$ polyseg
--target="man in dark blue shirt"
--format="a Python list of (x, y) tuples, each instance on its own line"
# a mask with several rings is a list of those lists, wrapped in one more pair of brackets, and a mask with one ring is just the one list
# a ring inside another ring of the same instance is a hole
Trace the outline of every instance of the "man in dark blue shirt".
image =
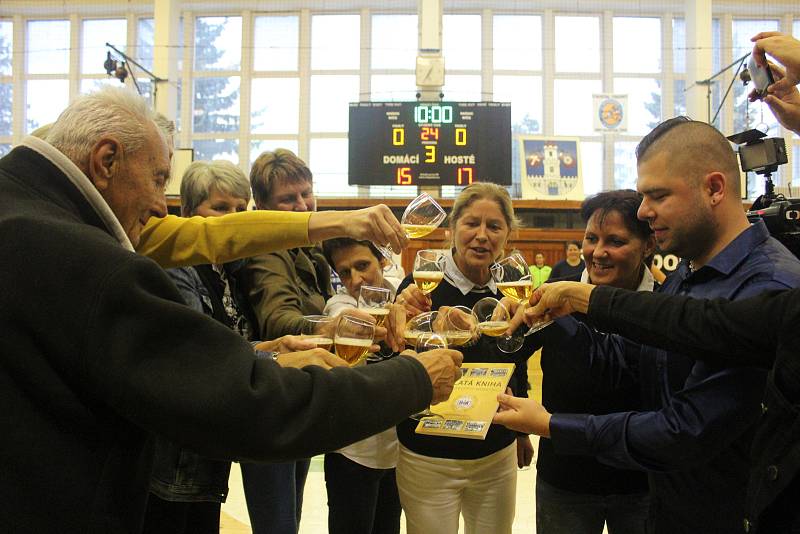
[[(538, 406), (533, 426), (527, 428), (552, 439), (556, 453), (593, 455), (611, 466), (648, 471), (651, 491), (651, 531), (657, 533), (728, 533), (745, 530), (744, 501), (753, 428), (759, 419), (766, 378), (765, 370), (752, 367), (726, 369), (703, 360), (693, 361), (679, 354), (639, 345), (619, 337), (602, 335), (570, 318), (561, 318), (557, 325), (582, 349), (573, 351), (577, 364), (590, 366), (594, 376), (607, 388), (636, 380), (641, 388), (646, 411), (599, 415), (549, 414)], [(727, 140), (710, 125), (681, 118), (665, 121), (644, 138), (637, 149), (639, 190), (644, 196), (638, 217), (648, 220), (662, 249), (684, 258), (677, 271), (662, 285), (661, 292), (707, 298), (720, 297), (734, 300), (752, 296), (767, 290), (800, 286), (800, 261), (769, 235), (763, 223), (749, 225), (740, 201), (738, 161)]]

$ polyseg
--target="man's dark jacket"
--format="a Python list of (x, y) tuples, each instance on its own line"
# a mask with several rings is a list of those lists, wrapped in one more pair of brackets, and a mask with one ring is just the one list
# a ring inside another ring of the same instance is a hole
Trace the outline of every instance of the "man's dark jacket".
[(272, 361), (255, 359), (251, 345), (225, 326), (186, 307), (172, 281), (157, 264), (126, 249), (111, 234), (87, 199), (50, 160), (23, 143), (0, 161), (0, 405), (0, 532), (31, 533), (125, 533), (140, 532), (151, 467), (150, 436), (157, 433), (210, 457), (285, 460), (333, 450), (386, 429), (429, 404), (432, 392), (429, 379), (420, 363), (405, 357), (355, 370), (347, 368), (328, 371), (312, 366), (301, 370), (280, 368)]

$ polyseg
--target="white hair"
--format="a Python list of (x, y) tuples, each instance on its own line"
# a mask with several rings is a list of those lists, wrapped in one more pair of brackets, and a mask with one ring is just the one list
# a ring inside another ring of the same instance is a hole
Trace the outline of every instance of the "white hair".
[(92, 148), (102, 137), (109, 136), (118, 140), (128, 154), (133, 153), (145, 146), (153, 128), (157, 129), (154, 113), (143, 98), (129, 90), (122, 88), (107, 86), (95, 92), (79, 96), (60, 115), (47, 134), (45, 140), (64, 154), (80, 167), (84, 168), (88, 161)]
[(191, 163), (184, 172), (181, 182), (180, 192), (182, 215), (187, 216), (194, 215), (199, 205), (208, 199), (213, 188), (220, 192), (250, 202), (250, 182), (241, 169), (229, 161), (225, 160), (216, 160), (214, 161), (196, 161)]

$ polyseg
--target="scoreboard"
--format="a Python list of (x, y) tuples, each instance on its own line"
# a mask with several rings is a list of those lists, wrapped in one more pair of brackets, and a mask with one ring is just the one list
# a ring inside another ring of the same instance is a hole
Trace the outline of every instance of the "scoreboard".
[(480, 181), (511, 185), (511, 119), (509, 103), (487, 102), (360, 102), (349, 104), (349, 185), (435, 185), (466, 185)]

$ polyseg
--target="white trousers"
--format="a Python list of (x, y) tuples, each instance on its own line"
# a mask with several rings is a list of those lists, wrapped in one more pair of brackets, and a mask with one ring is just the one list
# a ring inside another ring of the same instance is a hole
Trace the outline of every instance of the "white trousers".
[(511, 534), (515, 511), (517, 471), (516, 447), (515, 443), (486, 457), (473, 460), (463, 460), (428, 457), (412, 452), (401, 445), (396, 473), (396, 478), (400, 499), (405, 515), (408, 534), (458, 534), (459, 514), (463, 514), (465, 525), (465, 534)]

